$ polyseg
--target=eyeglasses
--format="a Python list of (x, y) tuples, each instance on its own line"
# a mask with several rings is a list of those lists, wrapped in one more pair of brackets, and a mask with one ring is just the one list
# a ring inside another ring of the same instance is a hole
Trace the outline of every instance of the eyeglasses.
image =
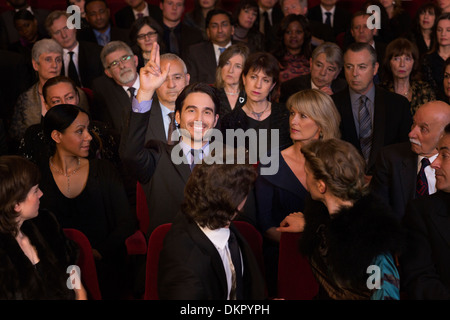
[(114, 60), (107, 68), (115, 68), (119, 66), (120, 62), (125, 63), (131, 59), (132, 57), (132, 55), (126, 55), (124, 56), (123, 56), (119, 59), (118, 60)]
[(151, 38), (158, 34), (157, 33), (156, 31), (151, 31), (145, 34), (143, 34), (137, 35), (137, 40), (143, 40), (147, 38)]

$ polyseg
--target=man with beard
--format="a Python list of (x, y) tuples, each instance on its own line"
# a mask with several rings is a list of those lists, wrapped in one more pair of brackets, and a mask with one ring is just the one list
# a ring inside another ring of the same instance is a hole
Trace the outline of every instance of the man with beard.
[(125, 43), (121, 41), (112, 41), (103, 47), (100, 56), (104, 69), (105, 74), (97, 78), (93, 81), (93, 86), (94, 104), (91, 109), (92, 117), (109, 125), (113, 131), (114, 136), (119, 138), (122, 130), (123, 119), (126, 113), (131, 107), (131, 101), (139, 88), (139, 76), (137, 72), (138, 58), (134, 54), (131, 48)]
[(425, 104), (418, 108), (413, 118), (413, 125), (409, 135), (409, 142), (405, 142), (398, 144), (394, 144), (383, 148), (379, 154), (374, 171), (374, 175), (371, 181), (371, 186), (374, 192), (380, 196), (384, 201), (392, 207), (397, 218), (400, 219), (403, 217), (407, 203), (413, 199), (418, 198), (422, 195), (416, 192), (417, 183), (421, 186), (421, 180), (418, 179), (422, 170), (426, 178), (426, 194), (432, 194), (436, 192), (435, 181), (436, 181), (434, 169), (429, 164), (435, 160), (438, 154), (437, 145), (444, 128), (450, 121), (450, 105), (444, 102), (438, 101), (433, 101)]

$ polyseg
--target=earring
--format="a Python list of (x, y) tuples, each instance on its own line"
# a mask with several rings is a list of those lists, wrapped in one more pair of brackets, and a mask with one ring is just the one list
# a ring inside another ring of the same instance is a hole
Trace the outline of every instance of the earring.
[(324, 132), (320, 131), (319, 136), (319, 140), (322, 140), (323, 138), (323, 133)]

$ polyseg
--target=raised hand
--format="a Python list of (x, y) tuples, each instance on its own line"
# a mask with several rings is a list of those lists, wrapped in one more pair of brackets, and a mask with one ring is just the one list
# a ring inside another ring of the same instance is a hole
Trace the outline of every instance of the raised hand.
[(170, 63), (167, 64), (165, 69), (161, 71), (160, 64), (160, 59), (159, 46), (157, 42), (155, 42), (152, 47), (150, 59), (145, 66), (141, 68), (140, 73), (140, 87), (136, 96), (136, 97), (139, 102), (152, 99), (154, 93), (165, 81), (169, 72), (170, 68)]

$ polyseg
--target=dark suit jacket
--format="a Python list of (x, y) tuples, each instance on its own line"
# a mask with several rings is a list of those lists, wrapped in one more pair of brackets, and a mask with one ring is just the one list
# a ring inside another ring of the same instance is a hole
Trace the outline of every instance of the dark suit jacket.
[[(280, 89), (280, 102), (285, 103), (291, 95), (305, 89), (311, 89), (311, 74), (303, 75), (289, 80), (282, 83)], [(339, 92), (347, 87), (347, 83), (343, 78), (339, 78), (339, 77), (332, 81), (331, 86), (333, 93)]]
[[(111, 30), (110, 41), (122, 41), (130, 45), (130, 42), (128, 30), (116, 27), (111, 25)], [(87, 28), (79, 30), (78, 29), (77, 35), (77, 39), (80, 41), (85, 41), (92, 42), (98, 44), (95, 34), (92, 28)]]
[(149, 117), (147, 130), (145, 137), (145, 144), (151, 140), (158, 140), (167, 143), (166, 133), (165, 130), (161, 111), (161, 107), (158, 99), (155, 94), (152, 104)]
[[(99, 77), (99, 76), (103, 75), (103, 66), (100, 58), (100, 54), (102, 47), (94, 43), (86, 41), (79, 41), (79, 48), (78, 67), (79, 75), (81, 79), (82, 87), (92, 88), (93, 82), (94, 79)], [(63, 63), (62, 70), (65, 70), (64, 61)]]
[(284, 17), (284, 15), (278, 2), (277, 2), (273, 8), (272, 11), (272, 24), (270, 30), (265, 30), (264, 38), (265, 40), (264, 46), (266, 51), (267, 51), (271, 52), (275, 47), (278, 43), (278, 31), (280, 24), (281, 21)]
[(375, 163), (373, 176), (370, 185), (375, 194), (382, 198), (386, 204), (391, 206), (397, 218), (401, 220), (404, 215), (406, 204), (415, 197), (416, 183), (418, 160), (418, 155), (412, 152), (410, 142), (405, 142), (397, 144), (390, 145), (381, 149)]
[(189, 47), (186, 55), (185, 60), (190, 78), (192, 83), (197, 82), (204, 82), (209, 84), (213, 84), (215, 82), (215, 78), (217, 66), (214, 49), (212, 42), (208, 41), (200, 42)]
[[(190, 46), (204, 41), (202, 32), (198, 28), (192, 27), (182, 22), (181, 21), (180, 29), (180, 33), (178, 36), (178, 42), (180, 51), (179, 55), (182, 59), (186, 59), (187, 52)], [(167, 26), (163, 25), (164, 32), (163, 39), (166, 50), (166, 52), (170, 52), (170, 48), (168, 32)]]
[(419, 198), (412, 201), (408, 204), (404, 218), (403, 223), (407, 231), (407, 246), (400, 260), (400, 265), (402, 269), (402, 282), (410, 299), (443, 299), (450, 300), (450, 197), (448, 193), (439, 191), (432, 195)]
[(176, 214), (179, 210), (184, 197), (184, 187), (189, 177), (191, 172), (188, 164), (182, 163), (178, 165), (173, 162), (171, 158), (172, 148), (176, 146), (170, 146), (161, 141), (155, 140), (150, 141), (144, 149), (145, 136), (149, 123), (150, 111), (142, 114), (132, 112), (130, 107), (129, 115), (125, 117), (124, 126), (121, 138), (120, 147), (120, 155), (122, 160), (131, 176), (139, 181), (142, 185), (145, 192), (150, 216), (150, 220), (147, 236), (158, 226), (162, 224), (172, 222)]
[[(375, 93), (375, 98), (373, 126), (373, 134), (372, 147), (367, 168), (368, 174), (371, 174), (377, 156), (383, 146), (408, 141), (408, 134), (411, 127), (412, 121), (409, 102), (406, 98), (376, 86)], [(352, 111), (349, 89), (345, 89), (333, 95), (332, 98), (341, 116), (341, 121), (340, 130), (342, 139), (351, 143), (359, 150), (361, 151), (360, 143), (358, 137)]]
[[(160, 299), (189, 300), (226, 300), (228, 291), (225, 271), (222, 260), (217, 250), (213, 244), (194, 222), (189, 222), (181, 212), (176, 218), (171, 229), (167, 234), (164, 240), (164, 245), (160, 255), (158, 271), (158, 293)], [(244, 300), (265, 299), (265, 286), (261, 271), (251, 249), (245, 239), (239, 233), (232, 223), (229, 230), (235, 234), (239, 244), (242, 256), (244, 268), (243, 280), (244, 284)]]
[[(343, 32), (346, 32), (350, 28), (351, 20), (351, 14), (346, 10), (336, 5), (335, 12), (333, 26), (332, 28), (335, 36)], [(322, 13), (320, 5), (317, 5), (308, 10), (308, 14), (307, 15), (308, 19), (316, 21), (323, 23)]]
[[(125, 29), (130, 29), (135, 20), (135, 16), (133, 10), (131, 6), (127, 5), (121, 9), (116, 12), (114, 16), (115, 20), (115, 25), (120, 28)], [(162, 12), (159, 6), (153, 5), (147, 3), (150, 17), (154, 19), (160, 24), (162, 25)]]
[(93, 80), (93, 97), (94, 103), (91, 111), (93, 119), (106, 123), (112, 130), (114, 137), (118, 139), (122, 130), (124, 118), (131, 109), (131, 101), (126, 91), (111, 78), (107, 77), (105, 74)]

